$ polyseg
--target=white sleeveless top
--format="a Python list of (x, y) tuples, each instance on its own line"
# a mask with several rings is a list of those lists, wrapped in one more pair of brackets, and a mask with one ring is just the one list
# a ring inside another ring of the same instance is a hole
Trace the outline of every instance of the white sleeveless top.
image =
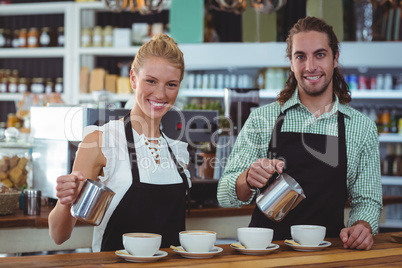
[[(109, 220), (115, 209), (132, 183), (132, 177), (131, 168), (128, 155), (127, 144), (125, 135), (124, 122), (119, 120), (113, 120), (100, 127), (96, 126), (89, 126), (84, 128), (84, 137), (90, 133), (97, 130), (102, 131), (102, 152), (106, 159), (106, 165), (103, 169), (103, 176), (98, 177), (105, 185), (116, 193), (100, 225), (94, 227), (92, 247), (93, 252), (98, 252), (100, 251), (103, 234)], [(189, 154), (187, 150), (188, 144), (184, 142), (173, 140), (167, 137), (161, 141), (160, 162), (158, 165), (153, 158), (150, 151), (145, 143), (143, 134), (139, 135), (133, 128), (133, 135), (135, 144), (140, 180), (143, 183), (156, 184), (171, 184), (182, 183), (182, 179), (177, 170), (168, 150), (166, 141), (167, 140), (179, 164), (183, 167), (189, 163)], [(187, 169), (183, 169), (188, 179), (189, 187), (191, 187), (190, 173)]]

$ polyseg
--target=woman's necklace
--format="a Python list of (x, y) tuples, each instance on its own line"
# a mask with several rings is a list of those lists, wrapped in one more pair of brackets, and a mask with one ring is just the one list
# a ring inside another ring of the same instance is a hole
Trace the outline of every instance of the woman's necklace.
[[(161, 136), (158, 138), (150, 138), (143, 136), (144, 138), (145, 144), (148, 148), (150, 151), (152, 156), (155, 161), (156, 162), (160, 160), (160, 151), (162, 136)], [(157, 143), (151, 142), (153, 141), (157, 141)]]

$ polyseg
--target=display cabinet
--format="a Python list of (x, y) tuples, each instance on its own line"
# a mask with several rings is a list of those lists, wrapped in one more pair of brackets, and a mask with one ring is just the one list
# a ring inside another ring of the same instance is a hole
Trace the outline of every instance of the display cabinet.
[[(73, 7), (75, 3), (69, 2), (53, 2), (49, 3), (34, 3), (18, 4), (2, 5), (0, 9), (0, 16), (4, 17), (11, 16), (21, 16), (22, 20), (24, 16), (31, 15), (39, 15), (54, 14), (64, 16), (64, 36), (66, 41), (64, 47), (50, 47), (46, 48), (42, 47), (34, 48), (1, 48), (0, 51), (0, 69), (6, 69), (9, 67), (4, 64), (5, 59), (12, 59), (29, 61), (33, 59), (36, 59), (45, 61), (52, 58), (62, 60), (62, 75), (64, 79), (63, 89), (64, 88), (63, 98), (69, 103), (73, 98), (73, 94), (74, 94), (72, 81), (73, 77), (72, 66), (72, 58), (74, 53), (72, 49), (72, 40), (76, 37), (71, 26), (74, 21)], [(0, 96), (0, 101), (8, 100), (12, 101), (21, 99), (22, 98), (21, 94), (3, 93)], [(44, 68), (55, 68), (55, 66), (44, 66)], [(28, 22), (26, 27), (30, 27)]]

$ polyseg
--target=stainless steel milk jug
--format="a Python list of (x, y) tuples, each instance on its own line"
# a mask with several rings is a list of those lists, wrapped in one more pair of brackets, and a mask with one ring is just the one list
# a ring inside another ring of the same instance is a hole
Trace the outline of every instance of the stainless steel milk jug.
[(92, 225), (99, 225), (103, 219), (104, 215), (112, 200), (115, 193), (110, 189), (98, 181), (87, 179), (83, 182), (83, 186), (77, 197), (73, 203), (71, 207), (71, 214), (76, 218), (81, 221), (85, 222)]
[(266, 216), (270, 219), (274, 221), (279, 222), (293, 209), (306, 197), (300, 185), (292, 177), (285, 173), (280, 174), (279, 174), (278, 178), (265, 189), (262, 193), (258, 194), (256, 201), (257, 205), (262, 212)]

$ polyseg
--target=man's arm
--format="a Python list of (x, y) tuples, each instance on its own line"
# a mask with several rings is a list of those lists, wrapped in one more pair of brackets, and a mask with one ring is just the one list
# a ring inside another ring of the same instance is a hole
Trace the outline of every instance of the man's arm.
[(370, 125), (365, 129), (369, 129), (362, 138), (361, 151), (359, 156), (359, 160), (356, 180), (352, 184), (349, 180), (349, 188), (351, 211), (348, 223), (348, 228), (343, 229), (340, 234), (340, 237), (344, 243), (344, 248), (371, 249), (373, 242), (373, 237), (378, 231), (378, 224), (380, 215), (382, 208), (382, 189), (379, 154), (379, 147), (377, 130), (373, 122), (370, 121)]
[[(250, 191), (250, 190), (245, 183), (245, 178), (247, 170), (249, 169), (253, 162), (257, 160), (264, 150), (266, 156), (266, 151), (265, 146), (260, 144), (262, 143), (259, 131), (260, 127), (254, 119), (254, 111), (249, 117), (239, 134), (237, 138), (224, 170), (224, 172), (219, 181), (217, 192), (217, 198), (221, 207), (240, 207), (251, 202), (254, 196), (254, 192)], [(238, 197), (238, 190), (245, 193), (240, 200)]]

